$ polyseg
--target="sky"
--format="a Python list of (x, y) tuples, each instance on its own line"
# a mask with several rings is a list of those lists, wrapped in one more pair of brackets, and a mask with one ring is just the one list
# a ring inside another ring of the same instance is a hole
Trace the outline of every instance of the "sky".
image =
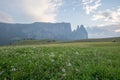
[(24, 23), (43, 22), (54, 22), (52, 23), (59, 22), (67, 22), (71, 23), (72, 30), (76, 29), (77, 25), (81, 25), (81, 24), (85, 25), (86, 28), (89, 34), (89, 38), (96, 38), (111, 37), (120, 36), (120, 0), (0, 0), (0, 22), (15, 23)]

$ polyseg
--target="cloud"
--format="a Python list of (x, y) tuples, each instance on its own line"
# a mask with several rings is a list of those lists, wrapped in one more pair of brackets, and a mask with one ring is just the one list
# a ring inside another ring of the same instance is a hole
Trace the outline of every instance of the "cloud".
[(119, 32), (120, 34), (120, 28), (119, 30), (115, 30), (115, 32)]
[(24, 12), (32, 18), (33, 18), (34, 21), (51, 22), (55, 22), (56, 21), (56, 17), (58, 8), (62, 5), (62, 0), (24, 0), (22, 1), (23, 5)]
[(82, 0), (83, 8), (86, 12), (86, 14), (89, 14), (94, 11), (98, 9), (98, 7), (102, 5), (101, 2), (101, 0)]
[(4, 12), (1, 12), (0, 10), (0, 22), (3, 22), (8, 23), (13, 22), (13, 18), (8, 14)]
[(110, 25), (98, 27), (98, 26), (87, 27), (87, 30), (89, 34), (89, 38), (99, 38), (112, 37), (118, 37), (119, 36), (120, 38), (120, 24), (116, 24), (114, 25)]
[(100, 20), (110, 23), (115, 24), (113, 23), (117, 24), (115, 23), (120, 23), (120, 8), (115, 9), (117, 10), (112, 10), (108, 9), (104, 11), (101, 12), (101, 11), (93, 15), (92, 20)]

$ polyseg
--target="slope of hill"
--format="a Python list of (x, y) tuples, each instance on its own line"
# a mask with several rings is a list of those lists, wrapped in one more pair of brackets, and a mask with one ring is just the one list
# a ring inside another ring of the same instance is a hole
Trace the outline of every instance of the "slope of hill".
[(72, 41), (75, 42), (120, 42), (120, 37), (113, 37), (109, 38), (101, 38), (91, 39), (87, 39)]
[(11, 44), (14, 45), (34, 45), (47, 44), (54, 44), (59, 43), (57, 44), (65, 43), (69, 43), (82, 42), (89, 42), (87, 43), (92, 42), (120, 42), (120, 37), (115, 37), (111, 38), (106, 38), (92, 39), (79, 40), (71, 41), (65, 41), (51, 40), (47, 39), (41, 40), (25, 40), (17, 41)]
[(33, 45), (46, 44), (58, 43), (62, 41), (54, 40), (44, 39), (42, 40), (23, 40), (17, 41), (11, 44), (12, 45)]

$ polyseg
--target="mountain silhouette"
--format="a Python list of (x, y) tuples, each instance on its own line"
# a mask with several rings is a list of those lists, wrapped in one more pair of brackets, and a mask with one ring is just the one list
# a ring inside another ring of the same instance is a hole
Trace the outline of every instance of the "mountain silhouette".
[(26, 24), (18, 24), (4, 23), (0, 23), (0, 45), (8, 44), (18, 40), (29, 39), (41, 40), (42, 39), (47, 39), (62, 40), (70, 41), (71, 40), (75, 40), (86, 39), (88, 38), (88, 34), (84, 26), (85, 25), (78, 26), (76, 30), (72, 31), (71, 28), (71, 24), (69, 23), (52, 23), (38, 22), (34, 22), (36, 23)]

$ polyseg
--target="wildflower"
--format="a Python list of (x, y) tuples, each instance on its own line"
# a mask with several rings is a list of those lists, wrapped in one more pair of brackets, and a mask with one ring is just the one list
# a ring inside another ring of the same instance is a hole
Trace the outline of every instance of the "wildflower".
[(68, 63), (68, 66), (72, 66), (71, 63)]
[(6, 76), (4, 79), (5, 80), (7, 80)]
[(1, 71), (0, 74), (0, 76), (5, 72), (3, 71)]
[(55, 56), (53, 52), (52, 52), (50, 56), (53, 57)]
[(13, 66), (10, 67), (12, 68), (11, 71), (16, 71), (16, 68)]
[(16, 68), (12, 68), (11, 71), (16, 71)]
[(65, 72), (66, 71), (63, 67), (62, 70), (62, 72)]
[(78, 55), (80, 53), (76, 52), (74, 53)]
[(78, 72), (80, 71), (76, 68), (75, 71)]
[(51, 59), (52, 62), (54, 62), (54, 59)]

